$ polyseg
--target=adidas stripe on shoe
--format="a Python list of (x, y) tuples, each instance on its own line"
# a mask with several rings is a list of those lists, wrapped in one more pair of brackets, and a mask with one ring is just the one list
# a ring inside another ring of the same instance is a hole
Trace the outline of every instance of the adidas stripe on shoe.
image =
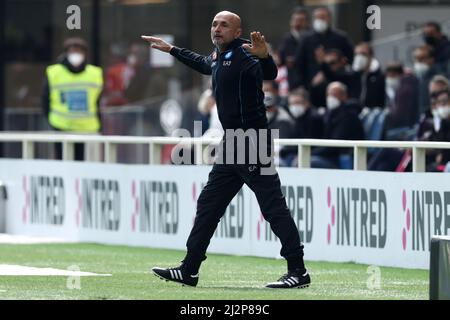
[(266, 284), (266, 288), (280, 288), (284, 289), (295, 288), (308, 288), (311, 282), (310, 277), (307, 271), (302, 274), (302, 273), (294, 271), (291, 271), (281, 277), (278, 281)]
[(180, 267), (172, 268), (163, 268), (155, 267), (152, 268), (153, 274), (163, 280), (177, 282), (183, 284), (181, 285), (186, 285), (195, 287), (198, 283), (199, 277), (198, 273), (195, 275), (190, 275), (184, 270)]

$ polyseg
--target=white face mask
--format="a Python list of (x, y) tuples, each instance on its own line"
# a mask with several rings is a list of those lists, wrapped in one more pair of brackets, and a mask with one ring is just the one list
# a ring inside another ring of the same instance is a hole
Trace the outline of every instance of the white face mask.
[(365, 55), (357, 54), (354, 59), (352, 67), (353, 70), (357, 72), (360, 71), (365, 70), (368, 64), (369, 60)]
[(84, 54), (78, 53), (69, 53), (67, 57), (68, 61), (72, 66), (77, 67), (78, 67), (84, 62), (85, 58)]
[(326, 103), (327, 101), (327, 106), (329, 110), (333, 110), (340, 106), (341, 102), (336, 97), (329, 95), (331, 96), (327, 96)]
[(415, 62), (413, 67), (416, 74), (420, 76), (426, 73), (429, 69), (430, 68), (428, 64), (423, 63), (419, 62)]
[(313, 22), (313, 28), (316, 32), (320, 33), (324, 33), (328, 28), (328, 22), (324, 20), (320, 19), (315, 19)]
[(435, 118), (439, 117), (439, 114), (437, 108), (434, 109), (433, 108), (431, 112), (433, 116)]
[(450, 106), (439, 106), (437, 109), (438, 114), (441, 119), (445, 120), (449, 118), (450, 116)]
[(386, 77), (386, 87), (389, 89), (393, 90), (397, 90), (400, 84), (400, 79), (398, 78), (390, 77)]
[(267, 107), (273, 106), (277, 103), (276, 102), (275, 96), (268, 92), (264, 94), (264, 105)]
[(300, 104), (293, 104), (289, 106), (289, 110), (293, 117), (296, 118), (300, 117), (301, 116), (305, 113), (306, 109), (304, 105)]
[(129, 55), (127, 58), (127, 63), (130, 65), (134, 66), (136, 64), (137, 60), (137, 59), (136, 55)]

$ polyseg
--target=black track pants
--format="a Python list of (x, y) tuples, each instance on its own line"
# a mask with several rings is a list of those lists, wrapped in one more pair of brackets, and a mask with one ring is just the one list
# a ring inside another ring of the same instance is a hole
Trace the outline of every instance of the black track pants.
[(235, 164), (215, 164), (209, 174), (208, 182), (203, 189), (197, 201), (197, 210), (194, 224), (187, 241), (187, 254), (183, 262), (196, 274), (201, 263), (206, 257), (205, 255), (207, 248), (221, 218), (224, 214), (227, 207), (231, 201), (245, 183), (255, 194), (264, 218), (269, 222), (273, 232), (280, 240), (282, 246), (280, 254), (287, 260), (289, 270), (299, 268), (304, 270), (303, 257), (303, 246), (300, 241), (299, 233), (287, 205), (281, 190), (280, 180), (278, 174), (266, 175), (260, 174), (261, 165)]

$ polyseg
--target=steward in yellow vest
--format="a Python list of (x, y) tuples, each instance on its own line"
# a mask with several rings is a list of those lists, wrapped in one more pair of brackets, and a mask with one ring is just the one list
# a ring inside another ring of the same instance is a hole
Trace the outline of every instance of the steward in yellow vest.
[(84, 133), (96, 133), (100, 131), (101, 125), (99, 114), (99, 102), (103, 86), (103, 76), (101, 68), (86, 63), (87, 46), (83, 39), (72, 38), (65, 42), (65, 53), (64, 58), (61, 62), (47, 67), (46, 72), (46, 77), (47, 81), (44, 91), (42, 104), (49, 123), (51, 127), (57, 130)]

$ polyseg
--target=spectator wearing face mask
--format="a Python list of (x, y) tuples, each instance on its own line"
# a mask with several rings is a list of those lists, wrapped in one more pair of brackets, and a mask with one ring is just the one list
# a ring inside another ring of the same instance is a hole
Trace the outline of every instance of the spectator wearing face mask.
[[(308, 92), (303, 87), (290, 92), (288, 100), (288, 110), (294, 122), (292, 133), (290, 138), (295, 139), (321, 139), (323, 135), (323, 118), (310, 103)], [(296, 159), (298, 152), (298, 148), (295, 146), (287, 146), (282, 148), (280, 155), (285, 165), (290, 166), (294, 166), (297, 160)]]
[[(331, 82), (327, 88), (327, 106), (328, 110), (324, 118), (324, 139), (353, 140), (363, 140), (365, 137), (364, 129), (358, 115), (349, 103), (348, 98), (347, 88), (343, 83), (337, 82)], [(340, 168), (340, 155), (348, 154), (352, 151), (343, 148), (321, 147), (312, 151), (311, 166), (314, 168)]]
[(434, 50), (434, 57), (436, 62), (439, 66), (442, 71), (448, 73), (448, 63), (450, 59), (450, 42), (448, 38), (442, 33), (441, 26), (438, 22), (430, 21), (425, 24), (422, 29), (422, 34), (425, 44), (433, 48)]
[(388, 132), (393, 129), (412, 126), (417, 122), (419, 113), (418, 94), (419, 83), (417, 78), (412, 74), (404, 72), (403, 64), (393, 63), (388, 65), (385, 72), (386, 94), (386, 106), (389, 110), (385, 122), (384, 135), (383, 133), (384, 139), (387, 139)]
[[(437, 94), (436, 101), (436, 105), (437, 115), (440, 117), (441, 121), (440, 127), (438, 131), (433, 133), (431, 137), (430, 136), (430, 141), (450, 142), (450, 90), (445, 90)], [(446, 149), (438, 149), (433, 163), (427, 166), (427, 171), (444, 171), (445, 166), (447, 165), (450, 160), (450, 150)]]
[(297, 82), (293, 87), (303, 86), (309, 90), (313, 79), (320, 70), (320, 65), (316, 60), (316, 50), (322, 47), (326, 51), (333, 49), (337, 49), (341, 51), (346, 58), (347, 63), (352, 64), (353, 60), (353, 46), (346, 34), (343, 31), (332, 28), (332, 15), (329, 9), (325, 7), (321, 7), (314, 10), (313, 19), (313, 31), (304, 37), (298, 48), (295, 61), (297, 74)]
[[(49, 66), (46, 70), (46, 77), (43, 91), (41, 99), (42, 108), (50, 126), (55, 130), (76, 133), (99, 133), (101, 129), (101, 122), (99, 110), (99, 103), (103, 86), (103, 79), (102, 68), (87, 64), (87, 57), (88, 47), (86, 42), (80, 38), (69, 38), (64, 43), (64, 52), (61, 62)], [(75, 160), (84, 160), (84, 144), (75, 144)], [(62, 153), (62, 149), (61, 144), (56, 144), (56, 157), (61, 159)]]
[(374, 57), (372, 48), (367, 42), (362, 42), (355, 47), (355, 55), (352, 66), (352, 70), (356, 73), (357, 81), (355, 82), (359, 85), (356, 86), (360, 88), (358, 99), (363, 107), (373, 108), (377, 107), (384, 108), (385, 102), (385, 78), (378, 60)]
[(430, 99), (428, 91), (428, 86), (430, 81), (435, 75), (443, 73), (439, 66), (435, 62), (434, 51), (431, 47), (427, 46), (422, 46), (415, 49), (413, 54), (414, 64), (413, 68), (415, 76), (419, 79), (419, 115), (429, 109), (430, 105)]
[(263, 81), (264, 100), (264, 104), (266, 108), (266, 114), (268, 122), (268, 129), (279, 129), (279, 138), (289, 138), (291, 134), (293, 122), (287, 111), (279, 105), (278, 84), (274, 81)]
[(418, 133), (417, 136), (417, 140), (424, 141), (428, 141), (433, 133), (439, 131), (441, 123), (441, 117), (439, 116), (436, 103), (437, 97), (441, 92), (446, 90), (450, 90), (450, 83), (446, 76), (438, 75), (433, 77), (429, 84), (430, 105), (430, 109), (425, 112), (420, 116)]
[(291, 90), (297, 81), (295, 80), (296, 74), (294, 67), (295, 63), (295, 54), (298, 47), (303, 38), (310, 30), (310, 18), (307, 10), (301, 7), (296, 7), (293, 12), (290, 19), (290, 31), (282, 37), (281, 44), (279, 50), (280, 64), (286, 66), (288, 73), (288, 79), (289, 87)]

